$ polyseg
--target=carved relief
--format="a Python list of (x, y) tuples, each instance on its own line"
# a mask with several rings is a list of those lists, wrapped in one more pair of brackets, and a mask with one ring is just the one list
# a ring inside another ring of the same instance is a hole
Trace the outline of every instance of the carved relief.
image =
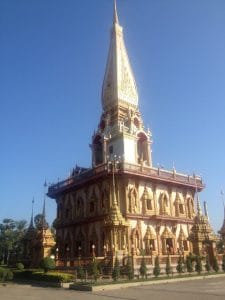
[(134, 187), (130, 187), (128, 191), (128, 195), (129, 207), (129, 212), (132, 213), (137, 213), (138, 211), (138, 196), (136, 187), (132, 186)]

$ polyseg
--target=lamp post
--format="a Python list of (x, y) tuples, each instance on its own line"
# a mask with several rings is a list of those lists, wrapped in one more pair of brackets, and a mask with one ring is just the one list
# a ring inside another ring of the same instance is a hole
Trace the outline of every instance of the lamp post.
[(66, 266), (68, 266), (69, 260), (69, 253), (70, 249), (68, 245), (66, 248)]
[(78, 248), (78, 257), (81, 257), (81, 249), (82, 249), (80, 245)]
[(117, 205), (116, 193), (115, 184), (115, 171), (117, 168), (117, 164), (119, 164), (121, 160), (121, 157), (116, 155), (114, 155), (113, 159), (108, 162), (112, 167), (112, 172), (113, 194), (113, 205)]
[(135, 245), (133, 244), (132, 243), (131, 248), (132, 261), (132, 265), (133, 273), (134, 275), (134, 253)]
[(59, 248), (57, 246), (56, 250), (55, 261), (56, 266), (57, 264), (58, 258)]
[(78, 263), (80, 267), (81, 252), (81, 248), (82, 250), (81, 246), (78, 246)]
[(153, 247), (151, 243), (150, 246), (150, 250), (151, 262), (153, 266)]
[(92, 251), (93, 261), (95, 257), (95, 245), (93, 243), (92, 247)]
[(103, 252), (105, 258), (107, 253), (107, 248), (105, 244), (103, 247)]
[(168, 244), (166, 246), (167, 252), (168, 257), (170, 253), (170, 247)]

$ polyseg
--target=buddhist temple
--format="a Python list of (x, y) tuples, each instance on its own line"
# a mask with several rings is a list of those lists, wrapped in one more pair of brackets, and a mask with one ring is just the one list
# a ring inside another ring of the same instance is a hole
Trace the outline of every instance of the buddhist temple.
[(139, 106), (139, 97), (134, 75), (125, 44), (123, 28), (120, 23), (115, 2), (108, 55), (102, 87), (102, 113), (97, 127), (91, 139), (92, 163), (91, 168), (75, 167), (68, 178), (49, 187), (48, 196), (56, 201), (57, 207), (57, 216), (54, 223), (56, 230), (56, 240), (58, 252), (57, 261), (59, 266), (74, 266), (79, 256), (85, 259), (94, 256), (101, 260), (108, 258), (109, 260), (116, 256), (123, 257), (132, 255), (138, 265), (141, 252), (149, 257), (149, 264), (153, 263), (152, 257), (159, 256), (162, 262), (169, 253), (174, 263), (181, 253), (185, 256), (190, 252), (198, 254), (202, 251), (205, 241), (210, 242), (213, 247), (203, 248), (211, 253), (216, 239), (214, 234), (209, 224), (208, 217), (201, 212), (199, 194), (205, 187), (201, 177), (196, 175), (190, 175), (177, 172), (175, 168), (168, 170), (154, 166), (152, 155), (152, 132), (144, 126)]

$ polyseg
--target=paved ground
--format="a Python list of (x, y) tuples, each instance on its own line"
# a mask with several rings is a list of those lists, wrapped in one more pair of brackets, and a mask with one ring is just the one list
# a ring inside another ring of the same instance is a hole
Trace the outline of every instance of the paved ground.
[(92, 292), (79, 292), (66, 289), (44, 288), (25, 285), (16, 285), (12, 284), (5, 286), (0, 286), (0, 300), (54, 300), (69, 300), (73, 299), (82, 300), (105, 300), (103, 299), (111, 300), (115, 299), (130, 300), (137, 300), (135, 299), (146, 300), (148, 299), (157, 300), (220, 300), (225, 299), (225, 277), (221, 278), (217, 278), (173, 283), (152, 285), (128, 288), (124, 289), (110, 291), (90, 293)]

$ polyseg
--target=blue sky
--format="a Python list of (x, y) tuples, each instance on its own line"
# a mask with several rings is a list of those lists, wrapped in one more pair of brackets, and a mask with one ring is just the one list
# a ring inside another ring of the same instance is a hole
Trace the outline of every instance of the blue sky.
[[(97, 125), (101, 112), (101, 89), (109, 43), (109, 33), (112, 21), (113, 0), (0, 0), (0, 179), (0, 221), (5, 217), (10, 217), (15, 219), (30, 218), (31, 202), (35, 197), (34, 213), (39, 213), (42, 207), (44, 190), (43, 185), (46, 177), (47, 182), (54, 182), (67, 176), (74, 165), (91, 166), (91, 155), (89, 145), (92, 134)], [(153, 161), (171, 169), (174, 162), (177, 171), (190, 174), (194, 172), (203, 176), (206, 188), (201, 194), (201, 201), (207, 200), (212, 224), (217, 231), (221, 225), (223, 218), (223, 210), (220, 192), (221, 188), (225, 189), (225, 44), (225, 0), (118, 0), (117, 4), (120, 22), (124, 28), (125, 40), (138, 87), (140, 108), (145, 123), (153, 132)], [(53, 221), (55, 214), (55, 200), (47, 199), (48, 220)]]

